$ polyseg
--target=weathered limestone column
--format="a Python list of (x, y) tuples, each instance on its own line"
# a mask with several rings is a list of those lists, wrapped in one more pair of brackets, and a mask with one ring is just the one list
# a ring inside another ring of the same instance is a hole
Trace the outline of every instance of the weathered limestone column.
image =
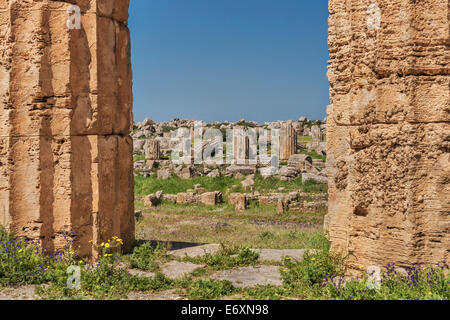
[(373, 265), (383, 266), (389, 263), (409, 266), (421, 263), (436, 263), (448, 259), (450, 239), (450, 101), (449, 0), (423, 0), (419, 1), (399, 0), (329, 0), (329, 34), (330, 56), (329, 72), (331, 104), (328, 109), (327, 130), (327, 168), (329, 175), (329, 212), (325, 222), (333, 247), (348, 253), (353, 267)]
[(246, 129), (245, 128), (240, 126), (237, 126), (233, 128), (233, 144), (234, 164), (245, 164), (248, 162), (249, 152), (249, 139), (246, 133)]
[(280, 161), (284, 161), (288, 160), (290, 156), (296, 153), (297, 141), (297, 134), (291, 122), (285, 122), (281, 124), (280, 135)]
[[(132, 140), (129, 136), (132, 120), (132, 84), (129, 31), (127, 27), (128, 0), (31, 1), (17, 0), (0, 0), (0, 183), (0, 223), (17, 235), (40, 240), (49, 252), (66, 244), (58, 232), (72, 229), (79, 238), (77, 242), (82, 255), (96, 254), (89, 241), (100, 242), (114, 236), (122, 237), (127, 248), (134, 238)], [(66, 24), (69, 17), (67, 8), (76, 3), (81, 9), (81, 29), (69, 29)]]
[(322, 142), (323, 140), (323, 136), (321, 128), (317, 125), (313, 125), (311, 128), (312, 143), (314, 144), (318, 144)]
[(145, 144), (145, 159), (148, 160), (159, 160), (161, 156), (160, 146), (160, 142), (157, 140), (148, 140)]

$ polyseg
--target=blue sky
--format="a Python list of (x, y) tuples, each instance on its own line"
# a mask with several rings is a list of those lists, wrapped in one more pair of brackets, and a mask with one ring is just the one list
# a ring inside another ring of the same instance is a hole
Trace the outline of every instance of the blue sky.
[(313, 119), (323, 119), (326, 115), (326, 107), (329, 103), (326, 72), (328, 57), (327, 34), (327, 0), (131, 0), (129, 24), (132, 41), (134, 112), (135, 122), (149, 117), (156, 121), (166, 121), (172, 118), (203, 120), (207, 122), (228, 120), (233, 121), (243, 118), (260, 122), (293, 119), (303, 116)]

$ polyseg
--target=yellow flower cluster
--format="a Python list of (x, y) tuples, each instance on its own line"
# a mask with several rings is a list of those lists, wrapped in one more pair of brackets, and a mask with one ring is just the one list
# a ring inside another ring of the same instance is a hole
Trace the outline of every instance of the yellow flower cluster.
[(121, 244), (122, 246), (123, 244), (123, 239), (116, 237), (118, 236), (113, 236), (112, 239)]

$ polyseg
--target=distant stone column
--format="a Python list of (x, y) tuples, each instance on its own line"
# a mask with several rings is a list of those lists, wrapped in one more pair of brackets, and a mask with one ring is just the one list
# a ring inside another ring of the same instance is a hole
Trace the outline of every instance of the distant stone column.
[[(65, 239), (57, 232), (72, 230), (77, 236), (81, 255), (95, 255), (96, 251), (89, 242), (99, 243), (114, 236), (122, 237), (128, 248), (134, 239), (133, 168), (133, 142), (129, 135), (132, 124), (132, 84), (129, 31), (127, 27), (128, 1), (52, 1), (48, 0), (36, 1), (2, 0), (0, 4), (0, 53), (2, 60), (0, 69), (0, 223), (16, 235), (38, 240), (50, 252), (65, 245)], [(81, 29), (69, 29), (67, 24), (70, 14), (66, 11), (74, 3), (81, 7)]]
[(449, 142), (450, 116), (449, 5), (449, 0), (406, 1), (402, 0), (376, 1), (355, 0), (349, 1), (330, 0), (329, 5), (329, 31), (330, 61), (329, 72), (331, 104), (328, 108), (327, 128), (327, 170), (329, 177), (329, 210), (325, 226), (329, 234), (333, 249), (348, 253), (351, 266), (386, 266), (389, 262), (404, 267), (420, 264), (434, 264), (448, 259), (450, 244), (450, 146)]
[(314, 144), (318, 144), (322, 142), (323, 140), (323, 136), (321, 128), (317, 125), (313, 125), (311, 128), (312, 143)]
[(150, 140), (148, 140), (145, 145), (145, 159), (148, 160), (159, 160), (161, 156), (160, 143), (158, 140), (154, 139)]
[(280, 137), (280, 161), (284, 161), (288, 160), (290, 156), (296, 153), (297, 143), (297, 136), (296, 131), (293, 126), (291, 122), (286, 122), (281, 124)]
[(243, 127), (236, 127), (234, 128), (233, 129), (233, 142), (234, 160), (234, 164), (246, 164), (249, 154), (249, 140), (246, 134), (245, 128)]

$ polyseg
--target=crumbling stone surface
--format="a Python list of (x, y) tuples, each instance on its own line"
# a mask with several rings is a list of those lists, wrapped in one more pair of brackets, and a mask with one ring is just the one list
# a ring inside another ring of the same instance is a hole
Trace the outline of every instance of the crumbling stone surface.
[[(133, 142), (129, 135), (132, 124), (132, 107), (130, 41), (127, 24), (128, 0), (102, 1), (48, 1), (0, 0), (0, 7), (0, 100), (0, 223), (16, 235), (41, 240), (43, 246), (50, 252), (67, 244), (58, 231), (71, 230), (78, 236), (77, 244), (82, 255), (96, 254), (89, 241), (101, 242), (114, 236), (122, 237), (127, 248), (134, 239), (133, 168)], [(66, 9), (73, 4), (78, 4), (82, 11), (81, 30), (69, 29), (66, 24), (70, 16)]]
[(327, 171), (329, 178), (329, 210), (325, 225), (329, 233), (333, 248), (350, 254), (350, 263), (354, 265), (384, 265), (394, 263), (405, 267), (418, 264), (436, 263), (448, 259), (450, 243), (450, 121), (449, 0), (406, 1), (400, 0), (378, 1), (381, 17), (379, 28), (368, 25), (368, 1), (358, 0), (347, 1), (331, 0), (329, 4), (329, 29), (330, 61), (329, 72), (331, 104), (328, 109), (327, 127)]

